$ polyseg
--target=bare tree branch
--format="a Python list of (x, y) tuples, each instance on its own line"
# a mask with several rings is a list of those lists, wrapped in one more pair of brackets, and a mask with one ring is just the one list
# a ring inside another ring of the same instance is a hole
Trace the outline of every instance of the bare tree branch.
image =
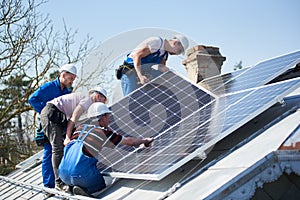
[[(48, 80), (49, 74), (56, 70), (65, 63), (75, 63), (82, 64), (84, 59), (90, 51), (89, 47), (92, 40), (89, 36), (82, 42), (77, 42), (76, 37), (78, 31), (68, 28), (64, 21), (64, 29), (63, 33), (55, 31), (51, 20), (49, 19), (49, 15), (44, 15), (38, 12), (39, 7), (48, 1), (42, 0), (3, 0), (0, 3), (0, 136), (11, 140), (11, 133), (22, 134), (31, 134), (35, 131), (26, 127), (35, 127), (36, 118), (29, 123), (24, 123), (23, 115), (29, 116), (29, 113), (33, 117), (32, 107), (28, 103), (29, 96), (43, 83)], [(19, 140), (23, 137), (18, 136)], [(0, 140), (0, 148), (2, 143)], [(22, 148), (20, 152), (24, 152)]]

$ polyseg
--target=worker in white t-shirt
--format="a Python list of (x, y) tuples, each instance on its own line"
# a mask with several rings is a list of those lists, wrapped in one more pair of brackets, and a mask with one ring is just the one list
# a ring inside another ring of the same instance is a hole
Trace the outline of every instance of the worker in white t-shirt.
[(169, 70), (166, 66), (166, 60), (168, 59), (168, 55), (176, 55), (183, 54), (188, 47), (189, 43), (187, 38), (182, 35), (176, 35), (171, 39), (164, 39), (160, 37), (151, 37), (145, 40), (140, 44), (130, 53), (129, 53), (124, 61), (123, 65), (120, 66), (116, 74), (118, 79), (121, 79), (123, 94), (125, 96), (150, 80)]

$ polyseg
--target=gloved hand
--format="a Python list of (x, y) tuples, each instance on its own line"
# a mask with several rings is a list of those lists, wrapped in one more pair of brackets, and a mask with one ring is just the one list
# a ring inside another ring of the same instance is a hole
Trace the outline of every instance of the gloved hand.
[(34, 139), (38, 147), (39, 146), (44, 146), (45, 141), (45, 137), (44, 132), (42, 129), (40, 132), (39, 128), (36, 133), (36, 135), (35, 139)]

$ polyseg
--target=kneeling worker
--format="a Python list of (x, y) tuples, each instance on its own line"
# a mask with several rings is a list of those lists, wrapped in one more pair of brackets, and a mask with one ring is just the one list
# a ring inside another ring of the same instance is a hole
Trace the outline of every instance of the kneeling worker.
[(64, 155), (59, 167), (59, 175), (63, 182), (73, 187), (73, 193), (78, 195), (91, 196), (91, 194), (101, 190), (106, 187), (104, 179), (102, 175), (97, 168), (96, 164), (97, 162), (97, 154), (101, 151), (102, 147), (114, 148), (116, 145), (121, 144), (131, 146), (137, 146), (143, 144), (147, 147), (154, 140), (151, 138), (145, 138), (125, 137), (111, 131), (107, 128), (110, 122), (110, 114), (111, 112), (106, 105), (100, 102), (96, 102), (91, 105), (88, 110), (88, 117), (91, 124), (80, 125), (75, 131), (73, 135), (72, 140), (64, 149)]

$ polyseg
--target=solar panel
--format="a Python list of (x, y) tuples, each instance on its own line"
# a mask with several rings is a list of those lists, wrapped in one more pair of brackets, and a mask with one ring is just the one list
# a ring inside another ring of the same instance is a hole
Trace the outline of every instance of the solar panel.
[(214, 77), (207, 78), (198, 83), (199, 85), (208, 89), (218, 95), (222, 95), (226, 93), (226, 91), (229, 91), (230, 85), (232, 85), (236, 78), (250, 68), (245, 68), (236, 71), (220, 75), (212, 76)]
[(120, 133), (125, 135), (129, 133), (134, 136), (152, 136), (156, 133), (162, 132), (190, 115), (197, 110), (204, 106), (205, 106), (215, 100), (215, 96), (204, 89), (200, 89), (199, 86), (193, 84), (189, 81), (172, 71), (169, 71), (156, 79), (127, 96), (120, 101), (111, 106), (112, 111), (114, 113), (110, 127)]
[(226, 113), (222, 132), (231, 132), (242, 125), (251, 118), (258, 115), (265, 110), (277, 102), (282, 102), (282, 98), (299, 87), (300, 77), (295, 79), (288, 80), (268, 85), (254, 88), (241, 91), (234, 93), (228, 94), (221, 98), (226, 98), (227, 108), (225, 111)]
[[(212, 115), (219, 120), (219, 117), (225, 117), (224, 124), (222, 125), (222, 129), (221, 133), (217, 135), (213, 134), (206, 134), (206, 142), (199, 148), (195, 151), (194, 155), (198, 154), (216, 143), (231, 133), (239, 128), (243, 125), (269, 108), (273, 105), (278, 102), (284, 103), (283, 98), (290, 93), (299, 88), (300, 84), (300, 78), (296, 78), (289, 80), (280, 82), (268, 85), (241, 91), (234, 93), (228, 94), (221, 98), (226, 98), (227, 106), (226, 110), (219, 110), (217, 115)], [(215, 124), (218, 126), (221, 124)]]
[(111, 128), (115, 131), (126, 135), (147, 137), (151, 136), (155, 138), (155, 142), (153, 147), (144, 149), (125, 147), (120, 145), (114, 149), (103, 149), (100, 155), (101, 167), (102, 173), (109, 174), (114, 177), (155, 180), (160, 180), (190, 160), (199, 155), (220, 140), (283, 98), (287, 94), (300, 86), (300, 78), (261, 87), (253, 88), (225, 95), (220, 98), (216, 98), (211, 94), (197, 87), (181, 77), (171, 72), (169, 72), (150, 83), (139, 89), (112, 106), (113, 114)]
[[(196, 128), (201, 119), (209, 119), (216, 99), (213, 94), (198, 86), (193, 84), (189, 81), (172, 71), (169, 71), (125, 97), (110, 107), (113, 112), (111, 119), (110, 128), (118, 133), (126, 136), (141, 137), (157, 137), (155, 146), (166, 146), (171, 143), (173, 137), (184, 136), (184, 130), (189, 126)], [(132, 165), (127, 159), (127, 155), (133, 152), (137, 153), (135, 148), (120, 145), (113, 150), (103, 148), (101, 157), (105, 159), (104, 165), (109, 167), (120, 169), (124, 172), (128, 172)], [(197, 123), (185, 125), (182, 120), (191, 116), (194, 112), (198, 112)], [(132, 164), (136, 165), (137, 163)]]
[(263, 85), (267, 83), (286, 71), (291, 67), (295, 67), (297, 63), (300, 63), (300, 50), (295, 52), (291, 53), (271, 59), (261, 62), (254, 66), (241, 70), (231, 73), (220, 76), (216, 76), (212, 78), (203, 80), (200, 84), (204, 85), (212, 91), (217, 94), (221, 94), (233, 92), (249, 88), (256, 87)]

